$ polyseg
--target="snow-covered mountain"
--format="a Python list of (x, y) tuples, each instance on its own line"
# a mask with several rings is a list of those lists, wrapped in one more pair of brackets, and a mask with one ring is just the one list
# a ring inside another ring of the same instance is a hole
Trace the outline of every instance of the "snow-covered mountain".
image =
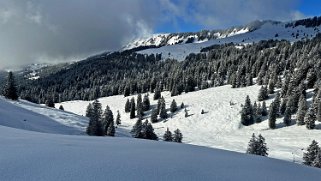
[(263, 40), (268, 40), (272, 39), (281, 40), (287, 40), (293, 42), (306, 39), (310, 39), (316, 36), (316, 34), (320, 33), (321, 27), (321, 17), (314, 19), (308, 19), (289, 22), (267, 21), (255, 21), (247, 25), (243, 26), (230, 28), (226, 30), (212, 30), (214, 31), (205, 30), (194, 33), (182, 33), (160, 34), (155, 34), (150, 37), (136, 40), (130, 43), (123, 48), (126, 49), (141, 47), (146, 47), (150, 46), (151, 48), (145, 50), (139, 51), (139, 53), (146, 54), (162, 54), (163, 59), (171, 58), (172, 59), (183, 60), (191, 53), (199, 53), (204, 48), (217, 44), (222, 44), (233, 43), (243, 45), (249, 44)]

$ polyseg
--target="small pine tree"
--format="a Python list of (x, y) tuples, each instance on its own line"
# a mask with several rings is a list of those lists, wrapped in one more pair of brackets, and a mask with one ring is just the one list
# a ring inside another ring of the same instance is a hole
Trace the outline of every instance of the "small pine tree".
[(55, 106), (55, 105), (52, 99), (48, 99), (46, 102), (46, 106), (49, 107), (54, 108)]
[(141, 138), (142, 136), (142, 120), (137, 120), (130, 133), (131, 133), (132, 137), (137, 138)]
[(189, 116), (188, 113), (187, 109), (185, 108), (184, 112), (185, 110), (185, 118)]
[(86, 109), (86, 117), (90, 118), (92, 116), (93, 112), (93, 108), (91, 103), (90, 102)]
[(267, 87), (266, 86), (262, 86), (260, 90), (259, 89), (258, 101), (263, 101), (267, 99), (268, 97)]
[(121, 117), (119, 111), (117, 111), (116, 124), (117, 125), (121, 125), (121, 118), (120, 120)]
[(292, 120), (291, 119), (291, 109), (290, 111), (289, 107), (287, 107), (285, 113), (284, 117), (283, 122), (286, 126), (290, 126)]
[(159, 112), (160, 118), (165, 119), (168, 117), (167, 111), (166, 108), (165, 100), (162, 96), (161, 100), (160, 113)]
[(130, 107), (131, 105), (130, 110), (130, 119), (132, 119), (136, 117), (135, 110), (136, 106), (135, 105), (135, 101), (133, 97), (131, 100)]
[(287, 100), (288, 99), (284, 98), (283, 99), (280, 106), (280, 114), (283, 115), (284, 115), (287, 105)]
[(312, 163), (312, 165), (310, 165), (317, 168), (321, 168), (321, 150), (320, 147), (316, 156), (316, 157)]
[(274, 129), (276, 128), (276, 118), (277, 116), (276, 111), (276, 107), (273, 101), (270, 106), (269, 113), (269, 128)]
[(177, 105), (175, 100), (174, 98), (170, 106), (170, 111), (173, 113), (177, 111)]
[(168, 127), (163, 136), (164, 141), (169, 141), (169, 142), (173, 141), (173, 137), (171, 131), (170, 133), (169, 129)]
[(306, 124), (304, 122), (304, 118), (308, 109), (307, 101), (306, 100), (304, 95), (303, 94), (300, 96), (299, 105), (299, 106), (297, 114), (297, 125), (302, 125)]
[(268, 113), (265, 101), (263, 101), (262, 106), (262, 114), (261, 112), (262, 116), (267, 116), (268, 114)]
[(149, 96), (147, 95), (145, 95), (143, 101), (143, 111), (148, 111), (150, 108), (150, 103)]
[(9, 72), (8, 74), (7, 81), (4, 87), (3, 94), (7, 99), (15, 100), (19, 99), (18, 98), (17, 90), (14, 77), (12, 72)]
[(204, 110), (202, 108), (201, 113), (201, 114), (205, 114)]
[(268, 156), (268, 152), (267, 154), (268, 149), (266, 145), (264, 137), (261, 135), (260, 134), (257, 138), (254, 133), (253, 133), (248, 145), (248, 147), (246, 151), (247, 154), (251, 154), (263, 156)]
[(254, 115), (253, 108), (251, 104), (251, 100), (250, 100), (249, 96), (247, 96), (245, 101), (245, 105), (243, 107), (241, 111), (241, 123), (245, 126), (246, 126), (250, 125), (254, 123)]
[(303, 164), (311, 166), (314, 160), (315, 160), (320, 149), (319, 145), (317, 144), (319, 143), (314, 140), (313, 140), (311, 144), (308, 146), (307, 151), (307, 152), (303, 154), (303, 162), (304, 160)]
[(158, 85), (155, 90), (154, 97), (153, 96), (154, 100), (157, 100), (161, 98), (161, 91)]
[(182, 143), (183, 136), (180, 130), (178, 129), (177, 128), (174, 132), (173, 141), (178, 143)]
[(130, 103), (128, 98), (125, 105), (125, 112), (128, 113), (130, 112), (130, 107), (131, 109)]
[(308, 111), (306, 115), (304, 120), (306, 125), (306, 128), (309, 129), (314, 129), (315, 127), (315, 123), (316, 117), (315, 112), (313, 106), (308, 110)]
[(61, 104), (59, 107), (59, 111), (60, 110), (64, 111), (64, 108)]
[(183, 102), (182, 102), (180, 107), (181, 109), (185, 108), (185, 106)]
[(88, 111), (89, 120), (89, 124), (86, 130), (87, 134), (93, 136), (103, 136), (104, 134), (104, 130), (101, 122), (102, 118), (102, 112), (101, 103), (97, 100), (95, 100), (92, 104), (92, 109)]
[(104, 112), (102, 120), (104, 129), (104, 133), (107, 134), (107, 132), (112, 122), (114, 122), (114, 117), (112, 112), (109, 106), (107, 104), (107, 106)]
[(147, 119), (143, 124), (142, 127), (142, 138), (145, 139), (154, 140), (158, 140), (158, 138), (156, 134), (155, 135), (154, 130), (152, 124), (149, 123)]
[(158, 113), (157, 109), (153, 109), (151, 115), (151, 122), (154, 123), (158, 122), (157, 117), (158, 119)]

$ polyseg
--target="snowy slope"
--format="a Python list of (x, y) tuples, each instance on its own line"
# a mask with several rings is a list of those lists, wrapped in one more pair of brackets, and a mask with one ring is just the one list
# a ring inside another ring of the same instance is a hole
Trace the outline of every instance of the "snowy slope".
[[(185, 57), (191, 53), (199, 53), (201, 49), (215, 44), (224, 44), (228, 43), (243, 44), (247, 44), (260, 41), (265, 40), (275, 39), (280, 40), (284, 39), (292, 42), (297, 41), (304, 39), (309, 39), (314, 38), (316, 34), (320, 32), (321, 26), (308, 28), (304, 26), (286, 27), (287, 23), (276, 22), (272, 21), (265, 21), (253, 23), (254, 25), (245, 26), (238, 29), (232, 29), (222, 34), (217, 32), (213, 38), (206, 41), (197, 42), (186, 44), (184, 43), (186, 38), (180, 42), (178, 39), (174, 45), (168, 43), (163, 46), (159, 48), (153, 48), (144, 50), (138, 52), (144, 54), (162, 54), (163, 59), (171, 58), (179, 60), (185, 60)], [(138, 42), (134, 43), (134, 45), (145, 45), (146, 41), (141, 40)], [(133, 46), (133, 43), (128, 45)], [(152, 45), (149, 42), (148, 45)]]
[[(321, 143), (321, 123), (317, 123), (317, 129), (313, 130), (308, 130), (303, 126), (298, 126), (294, 125), (287, 127), (283, 126), (282, 120), (277, 120), (278, 129), (272, 130), (268, 129), (267, 119), (261, 123), (246, 127), (241, 126), (239, 113), (241, 109), (241, 104), (244, 104), (246, 95), (250, 95), (252, 101), (256, 100), (260, 86), (252, 86), (244, 88), (232, 89), (230, 85), (226, 86), (211, 88), (178, 96), (170, 97), (170, 92), (163, 92), (162, 94), (165, 98), (168, 109), (173, 98), (174, 98), (179, 106), (183, 101), (186, 106), (188, 111), (192, 116), (185, 118), (183, 109), (166, 121), (153, 124), (156, 133), (161, 137), (165, 131), (167, 127), (172, 131), (178, 128), (182, 131), (185, 143), (210, 147), (230, 150), (244, 153), (252, 133), (258, 134), (262, 134), (266, 139), (267, 144), (270, 149), (269, 156), (274, 158), (283, 159), (289, 161), (302, 162), (303, 148), (307, 147), (314, 138)], [(118, 109), (121, 113), (123, 125), (121, 127), (129, 131), (137, 120), (129, 120), (129, 114), (124, 112), (124, 106), (127, 99), (122, 96), (114, 96), (99, 99), (105, 109), (108, 104), (115, 114)], [(84, 115), (88, 101), (71, 101), (62, 103), (65, 109), (80, 115)], [(153, 94), (150, 94), (151, 104), (155, 106), (157, 102), (152, 100)], [(207, 113), (203, 115), (200, 113), (203, 108)], [(230, 101), (237, 104), (230, 106)], [(273, 99), (271, 98), (267, 103), (268, 105)]]
[(0, 125), (15, 128), (27, 130), (47, 133), (62, 134), (74, 134), (78, 135), (80, 134), (84, 134), (84, 130), (88, 123), (88, 119), (87, 118), (70, 113), (50, 108), (36, 104), (21, 100), (17, 102), (13, 101), (9, 101), (0, 96)]
[(0, 126), (0, 156), (0, 180), (10, 181), (23, 180), (68, 180), (72, 181), (91, 180), (182, 180), (241, 180), (254, 181), (258, 180), (267, 181), (284, 180), (299, 181), (303, 180), (316, 181), (320, 180), (321, 174), (321, 170), (319, 169), (268, 158), (244, 154), (189, 145), (124, 138), (98, 137), (78, 136), (69, 136), (39, 133), (26, 131)]

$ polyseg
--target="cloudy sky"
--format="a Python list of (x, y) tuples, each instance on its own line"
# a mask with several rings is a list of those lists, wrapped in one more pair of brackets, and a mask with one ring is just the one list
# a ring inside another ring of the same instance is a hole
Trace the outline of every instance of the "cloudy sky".
[(170, 32), (197, 31), (201, 29), (220, 29), (235, 25), (241, 25), (250, 21), (271, 19), (276, 20), (293, 20), (312, 16), (321, 15), (321, 2), (312, 0), (210, 0), (0, 0), (0, 68), (19, 66), (31, 63), (74, 61), (102, 51), (119, 49), (127, 42), (135, 38), (161, 32)]

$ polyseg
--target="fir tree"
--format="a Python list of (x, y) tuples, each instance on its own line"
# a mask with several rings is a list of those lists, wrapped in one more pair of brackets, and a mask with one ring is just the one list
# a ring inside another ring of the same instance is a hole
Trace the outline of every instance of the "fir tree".
[(280, 93), (279, 92), (277, 93), (276, 94), (274, 101), (273, 101), (276, 107), (275, 109), (277, 110), (277, 116), (280, 116), (280, 112), (281, 100)]
[(185, 106), (183, 102), (182, 102), (180, 106), (181, 109), (185, 108)]
[(299, 106), (297, 114), (297, 125), (304, 125), (304, 118), (308, 109), (308, 107), (306, 99), (303, 95), (303, 93), (300, 97), (299, 104)]
[(267, 154), (268, 149), (266, 145), (264, 137), (261, 135), (260, 134), (257, 138), (254, 133), (253, 133), (248, 145), (247, 151), (246, 152), (247, 154), (251, 154), (263, 156), (268, 156), (268, 152)]
[(59, 111), (60, 110), (64, 111), (64, 108), (61, 104), (59, 107)]
[(158, 85), (155, 90), (154, 97), (153, 96), (154, 100), (157, 100), (161, 98), (161, 91)]
[(156, 134), (155, 135), (154, 130), (151, 124), (152, 123), (147, 122), (149, 121), (147, 120), (143, 123), (142, 128), (142, 137), (143, 139), (158, 140), (158, 138)]
[(276, 128), (276, 118), (277, 116), (276, 111), (277, 113), (276, 107), (273, 101), (270, 106), (269, 113), (269, 128), (274, 129)]
[(319, 101), (316, 106), (317, 108), (317, 115), (316, 115), (318, 123), (319, 122), (321, 122), (321, 101)]
[(262, 112), (262, 114), (261, 112), (262, 116), (267, 116), (268, 114), (268, 113), (265, 101), (263, 101), (262, 106), (262, 110), (261, 108)]
[(137, 105), (137, 115), (138, 119), (143, 119), (143, 114), (144, 116), (143, 110), (143, 106), (142, 102), (138, 102)]
[(102, 112), (101, 103), (97, 100), (95, 100), (92, 104), (92, 109), (88, 115), (90, 116), (89, 119), (89, 124), (86, 131), (88, 135), (95, 136), (100, 136), (104, 135), (104, 133), (101, 121)]
[(112, 111), (111, 111), (109, 106), (107, 104), (107, 106), (104, 112), (103, 117), (103, 121), (104, 133), (107, 134), (108, 129), (112, 122), (114, 122), (114, 119)]
[(148, 111), (150, 108), (150, 103), (149, 96), (147, 95), (145, 95), (143, 99), (143, 111)]
[(169, 142), (173, 141), (173, 137), (171, 131), (170, 132), (168, 127), (163, 136), (163, 140), (165, 141), (169, 141)]
[(204, 110), (202, 108), (201, 113), (201, 114), (205, 114)]
[(153, 109), (151, 115), (151, 122), (154, 123), (158, 122), (157, 118), (158, 116), (159, 111), (157, 109)]
[(306, 114), (305, 118), (304, 119), (306, 126), (307, 129), (314, 129), (315, 127), (315, 123), (316, 117), (315, 112), (313, 107), (311, 107)]
[(130, 107), (131, 109), (130, 103), (128, 98), (125, 105), (125, 112), (128, 113), (130, 112)]
[(159, 116), (160, 114), (160, 118), (165, 119), (168, 117), (167, 110), (166, 111), (166, 106), (164, 97), (162, 97), (161, 100), (160, 111)]
[(170, 106), (170, 111), (173, 113), (177, 111), (177, 105), (175, 100), (174, 98)]
[(7, 81), (4, 87), (3, 94), (7, 99), (15, 100), (19, 99), (18, 98), (17, 90), (14, 77), (12, 72), (9, 72), (8, 74)]
[(121, 118), (120, 120), (121, 117), (119, 111), (117, 111), (116, 124), (117, 125), (121, 125)]
[(280, 106), (280, 114), (283, 115), (284, 115), (287, 105), (287, 99), (285, 98), (283, 98)]
[(55, 105), (52, 99), (48, 99), (46, 102), (46, 106), (49, 107), (54, 108), (55, 106)]
[(319, 143), (314, 140), (312, 142), (307, 149), (307, 152), (303, 154), (303, 160), (304, 160), (303, 164), (311, 166), (314, 160), (315, 160), (320, 149), (319, 145), (317, 144)]
[(241, 114), (241, 123), (246, 126), (250, 125), (254, 123), (254, 115), (253, 110), (249, 96), (247, 96), (245, 102), (245, 103), (242, 109)]
[(141, 138), (142, 136), (142, 120), (137, 120), (137, 121), (133, 127), (130, 133), (131, 133), (132, 137), (137, 138)]
[(268, 94), (274, 94), (275, 83), (274, 80), (270, 79), (268, 86)]
[(291, 111), (289, 107), (287, 107), (285, 112), (283, 122), (286, 126), (290, 126), (292, 120), (291, 119)]
[(187, 109), (185, 108), (184, 110), (185, 114), (185, 118), (189, 116)]
[(135, 110), (136, 106), (135, 105), (135, 101), (133, 97), (131, 100), (130, 107), (131, 105), (130, 110), (130, 119), (132, 119), (136, 117)]
[(258, 101), (263, 101), (267, 99), (268, 97), (267, 87), (266, 86), (262, 86), (260, 90), (259, 89)]
[(321, 168), (321, 150), (320, 147), (316, 156), (316, 157), (312, 163), (312, 165), (310, 165), (317, 168)]
[(174, 132), (173, 141), (179, 143), (181, 143), (183, 138), (183, 136), (180, 130), (178, 129), (177, 128)]
[(124, 97), (126, 97), (130, 95), (130, 90), (129, 86), (126, 85), (123, 92), (124, 92)]
[(93, 108), (91, 103), (90, 102), (86, 109), (86, 117), (90, 118), (92, 116), (93, 112)]

